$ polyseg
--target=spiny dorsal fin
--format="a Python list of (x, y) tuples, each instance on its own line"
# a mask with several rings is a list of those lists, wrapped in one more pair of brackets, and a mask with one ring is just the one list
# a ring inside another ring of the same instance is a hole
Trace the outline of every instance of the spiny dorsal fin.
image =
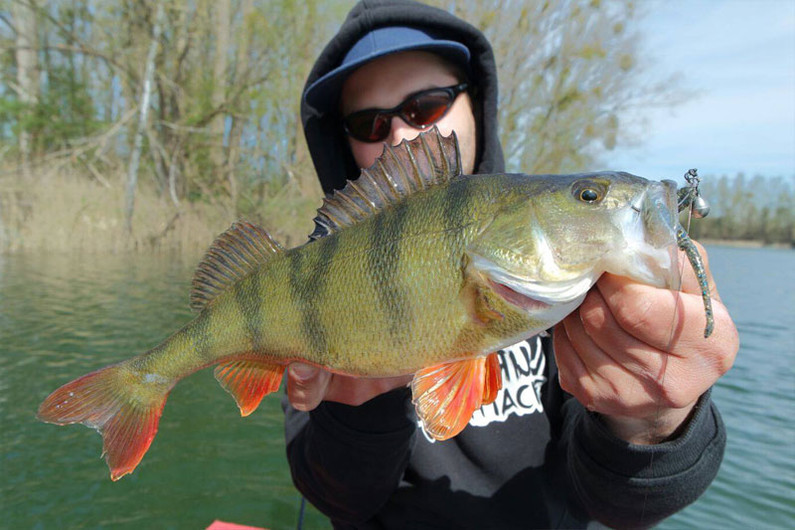
[(417, 191), (448, 181), (461, 174), (460, 152), (455, 132), (444, 138), (435, 125), (430, 131), (422, 133), (412, 140), (404, 140), (396, 147), (385, 144), (382, 154), (371, 167), (362, 170), (358, 179), (348, 182), (344, 188), (326, 197), (314, 220), (316, 229), (310, 236), (311, 240), (318, 239), (361, 220)]
[(283, 249), (262, 227), (243, 221), (237, 221), (226, 231), (216, 238), (200, 263), (193, 277), (190, 306), (195, 311), (201, 311), (211, 301), (235, 282), (249, 274), (259, 265)]

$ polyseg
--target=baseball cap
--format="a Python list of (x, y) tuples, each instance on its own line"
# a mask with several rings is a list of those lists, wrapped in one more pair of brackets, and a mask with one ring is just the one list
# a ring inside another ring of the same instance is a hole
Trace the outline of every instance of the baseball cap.
[(304, 101), (320, 115), (336, 108), (343, 83), (349, 74), (364, 64), (374, 59), (398, 52), (413, 50), (430, 51), (468, 70), (470, 54), (468, 48), (459, 42), (438, 38), (430, 31), (404, 26), (390, 26), (372, 29), (354, 44), (343, 58), (340, 65), (330, 71), (311, 84), (304, 93)]

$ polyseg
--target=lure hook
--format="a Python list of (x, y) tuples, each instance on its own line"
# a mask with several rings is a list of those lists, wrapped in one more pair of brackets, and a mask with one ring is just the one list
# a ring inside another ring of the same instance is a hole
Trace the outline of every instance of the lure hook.
[(698, 219), (708, 216), (710, 209), (709, 202), (701, 196), (699, 189), (700, 179), (697, 174), (697, 169), (694, 168), (689, 170), (685, 173), (684, 178), (689, 185), (682, 188), (678, 191), (678, 210), (681, 212), (689, 207), (693, 216)]

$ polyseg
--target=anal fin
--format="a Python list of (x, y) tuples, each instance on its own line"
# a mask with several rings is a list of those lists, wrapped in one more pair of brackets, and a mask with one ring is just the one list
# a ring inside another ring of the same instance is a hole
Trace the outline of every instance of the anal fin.
[(466, 427), (474, 412), (484, 404), (493, 402), (502, 384), (499, 364), (496, 352), (486, 357), (478, 357), (443, 364), (423, 369), (416, 373), (411, 384), (413, 400), (417, 413), (427, 433), (435, 439), (444, 440), (454, 437)]
[(247, 416), (256, 410), (264, 396), (279, 389), (285, 367), (279, 364), (256, 360), (244, 359), (230, 361), (217, 366), (214, 371), (214, 375), (223, 388), (233, 396), (240, 410), (241, 416)]

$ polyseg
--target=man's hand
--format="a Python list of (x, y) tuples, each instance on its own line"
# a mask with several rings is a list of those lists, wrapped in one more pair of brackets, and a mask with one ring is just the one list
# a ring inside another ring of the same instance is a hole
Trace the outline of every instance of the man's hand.
[(359, 378), (331, 373), (318, 367), (298, 362), (289, 364), (287, 371), (287, 392), (288, 398), (294, 408), (304, 411), (308, 411), (317, 407), (321, 401), (333, 401), (357, 406), (381, 394), (402, 386), (406, 386), (412, 379), (411, 375), (386, 378)]
[(626, 278), (605, 274), (588, 294), (580, 307), (555, 327), (554, 346), (562, 389), (574, 395), (587, 409), (600, 413), (609, 429), (617, 436), (632, 443), (645, 444), (659, 443), (677, 432), (686, 422), (698, 398), (731, 368), (739, 347), (739, 338), (733, 322), (718, 296), (703, 247), (696, 243), (705, 261), (713, 304), (715, 324), (714, 332), (708, 339), (704, 339), (705, 315), (699, 287), (692, 269), (683, 253), (679, 252), (680, 266), (683, 270), (682, 293), (640, 284)]

